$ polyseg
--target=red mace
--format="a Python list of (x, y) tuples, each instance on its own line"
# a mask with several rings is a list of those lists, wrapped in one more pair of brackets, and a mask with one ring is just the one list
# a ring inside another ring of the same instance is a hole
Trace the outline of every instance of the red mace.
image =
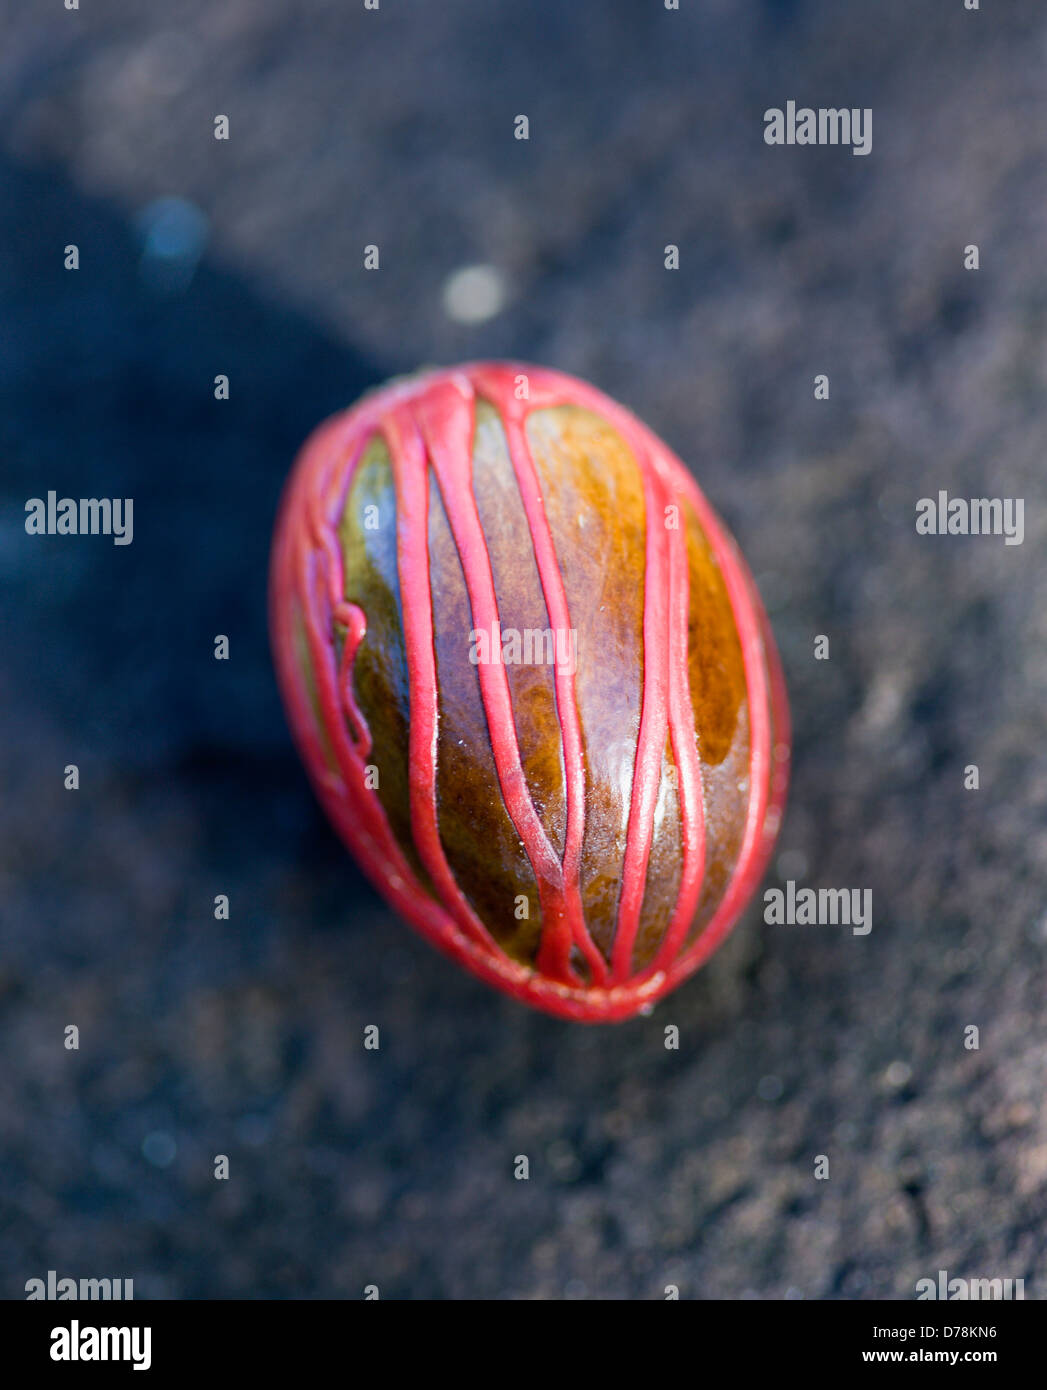
[(277, 672), (292, 731), (320, 800), (337, 830), (384, 897), (429, 940), (486, 981), (541, 1010), (587, 1023), (621, 1020), (649, 1007), (698, 968), (724, 939), (759, 884), (779, 828), (788, 782), (789, 729), (786, 693), (772, 634), (751, 576), (730, 536), (681, 462), (631, 413), (586, 383), (556, 371), (516, 363), (478, 363), (394, 380), (319, 427), (301, 451), (281, 504), (272, 553), (269, 612)]

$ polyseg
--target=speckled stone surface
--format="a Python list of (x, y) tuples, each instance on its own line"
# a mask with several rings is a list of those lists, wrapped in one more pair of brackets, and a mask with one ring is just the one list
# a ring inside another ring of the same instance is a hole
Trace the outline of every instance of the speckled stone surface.
[[(31, 1276), (134, 1277), (136, 1297), (359, 1297), (368, 1283), (390, 1298), (660, 1298), (670, 1282), (686, 1297), (908, 1298), (925, 1275), (1025, 1278), (1027, 1298), (1047, 1291), (1047, 870), (1045, 446), (1047, 435), (1047, 16), (1038, 0), (995, 6), (823, 3), (507, 4), (383, 0), (378, 14), (324, 0), (62, 6), (0, 0), (0, 598), (5, 650), (0, 692), (0, 1295), (20, 1299)], [(793, 790), (773, 883), (871, 889), (873, 931), (763, 925), (758, 904), (712, 964), (645, 1019), (594, 1031), (530, 1013), (462, 974), (393, 918), (366, 885), (313, 803), (278, 707), (265, 630), (266, 555), (277, 496), (298, 444), (318, 420), (393, 372), (480, 356), (520, 356), (582, 375), (635, 409), (688, 463), (743, 545), (770, 608), (789, 679), (796, 728)], [(787, 102), (873, 108), (873, 153), (764, 145), (763, 110)], [(134, 543), (25, 535), (24, 502), (46, 494), (134, 497)], [(1025, 498), (1025, 540), (916, 536), (915, 500), (938, 492)], [(198, 208), (199, 262), (166, 279), (142, 245), (160, 196)], [(510, 291), (503, 312), (479, 326), (452, 322), (443, 308), (447, 276), (477, 261), (498, 266)], [(381, 271), (361, 269), (366, 243), (381, 245)], [(231, 661), (212, 660), (214, 634), (230, 635)], [(215, 114), (230, 115), (230, 141), (211, 138)], [(531, 140), (512, 140), (516, 114), (530, 115)], [(62, 270), (66, 244), (80, 246), (80, 271)], [(813, 660), (814, 635), (830, 636), (830, 660)], [(817, 372), (831, 376), (830, 400), (813, 399)], [(366, 1024), (380, 1026), (380, 1051), (363, 1050)], [(66, 764), (79, 764), (80, 790), (62, 789)], [(229, 1155), (230, 1180), (214, 1181), (214, 1155)], [(680, 246), (681, 270), (663, 269), (666, 244)], [(230, 375), (230, 400), (212, 398), (217, 373)], [(963, 248), (975, 242), (982, 269), (964, 271)]]

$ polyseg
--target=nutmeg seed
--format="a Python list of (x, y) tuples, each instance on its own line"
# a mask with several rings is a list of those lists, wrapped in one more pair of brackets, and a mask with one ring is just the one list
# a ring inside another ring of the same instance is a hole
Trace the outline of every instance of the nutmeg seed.
[(479, 363), (396, 379), (321, 426), (305, 444), (285, 491), (274, 537), (270, 586), (271, 631), (277, 672), (292, 730), (318, 795), (337, 830), (381, 892), (422, 933), (484, 979), (538, 1008), (582, 1021), (619, 1021), (652, 1003), (700, 966), (730, 930), (762, 876), (780, 823), (788, 777), (788, 708), (778, 657), (754, 583), (732, 540), (677, 457), (628, 411), (577, 378), (522, 363)]

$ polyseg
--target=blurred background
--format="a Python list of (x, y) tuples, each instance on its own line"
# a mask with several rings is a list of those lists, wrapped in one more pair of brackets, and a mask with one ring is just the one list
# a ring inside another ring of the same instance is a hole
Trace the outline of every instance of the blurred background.
[[(1030, 1299), (1047, 1290), (1047, 815), (1044, 509), (1047, 361), (1047, 10), (1036, 0), (965, 10), (963, 0), (686, 0), (672, 13), (658, 0), (380, 0), (178, 0), (0, 3), (0, 621), (0, 1297), (22, 1298), (29, 1277), (133, 1277), (136, 1298), (358, 1297), (373, 1283), (385, 1298), (662, 1298), (669, 1283), (685, 1298), (909, 1298), (921, 1277), (1024, 1277)], [(786, 665), (796, 729), (791, 803), (770, 882), (872, 889), (873, 932), (763, 926), (757, 903), (713, 963), (644, 1019), (593, 1030), (527, 1012), (436, 955), (374, 896), (318, 811), (288, 737), (271, 672), (265, 618), (266, 556), (277, 497), (298, 445), (318, 421), (391, 373), (483, 356), (516, 356), (580, 374), (635, 409), (687, 462), (740, 541), (767, 601)], [(763, 111), (786, 103), (873, 108), (872, 153), (765, 145)], [(134, 543), (26, 535), (24, 504), (47, 493), (134, 498)], [(1025, 498), (1025, 540), (916, 536), (915, 501), (938, 492)], [(363, 1051), (366, 1024), (381, 1027), (381, 1051)], [(830, 636), (831, 660), (813, 660), (814, 635)], [(530, 1156), (530, 1181), (513, 1180), (514, 1155)], [(229, 1155), (230, 1181), (214, 1181), (214, 1155)], [(212, 659), (217, 633), (229, 635), (231, 660)], [(79, 764), (80, 791), (62, 788), (66, 764)], [(382, 269), (363, 270), (363, 246), (375, 243)]]

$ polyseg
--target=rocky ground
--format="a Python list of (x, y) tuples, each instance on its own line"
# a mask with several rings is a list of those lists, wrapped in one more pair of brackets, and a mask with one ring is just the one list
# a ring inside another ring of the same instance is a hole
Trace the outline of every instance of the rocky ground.
[[(383, 0), (377, 13), (333, 0), (173, 0), (165, 5), (0, 3), (0, 585), (6, 656), (0, 681), (0, 1296), (19, 1298), (31, 1276), (134, 1277), (136, 1297), (308, 1297), (501, 1298), (707, 1297), (908, 1298), (924, 1275), (1025, 1278), (1028, 1298), (1047, 1292), (1047, 829), (1044, 445), (1047, 432), (1047, 16), (1041, 4), (714, 0), (701, 4)], [(688, 461), (757, 571), (782, 648), (796, 723), (793, 795), (772, 880), (872, 890), (873, 931), (764, 926), (755, 908), (711, 966), (647, 1017), (609, 1030), (561, 1024), (502, 999), (429, 950), (368, 889), (317, 810), (287, 736), (271, 673), (264, 608), (268, 540), (278, 492), (298, 444), (317, 420), (392, 372), (483, 355), (528, 358), (585, 376), (633, 407)], [(134, 497), (134, 544), (26, 536), (23, 503), (46, 492)], [(873, 152), (765, 145), (763, 110), (786, 103), (873, 108)], [(915, 500), (938, 492), (1025, 498), (1025, 539), (917, 536)], [(447, 314), (447, 278), (474, 262), (501, 272), (506, 304), (481, 324)], [(230, 635), (231, 661), (212, 660), (214, 634)], [(381, 246), (380, 272), (361, 269), (366, 243)], [(381, 1051), (363, 1051), (364, 1025), (381, 1027)], [(830, 661), (813, 660), (814, 635), (830, 636)], [(515, 1155), (530, 1156), (531, 1180), (513, 1180)], [(230, 921), (213, 920), (217, 893), (231, 897)], [(213, 140), (214, 115), (229, 115), (230, 140)], [(229, 1156), (230, 1181), (213, 1180), (214, 1155)], [(517, 114), (530, 116), (530, 141), (512, 139)]]

